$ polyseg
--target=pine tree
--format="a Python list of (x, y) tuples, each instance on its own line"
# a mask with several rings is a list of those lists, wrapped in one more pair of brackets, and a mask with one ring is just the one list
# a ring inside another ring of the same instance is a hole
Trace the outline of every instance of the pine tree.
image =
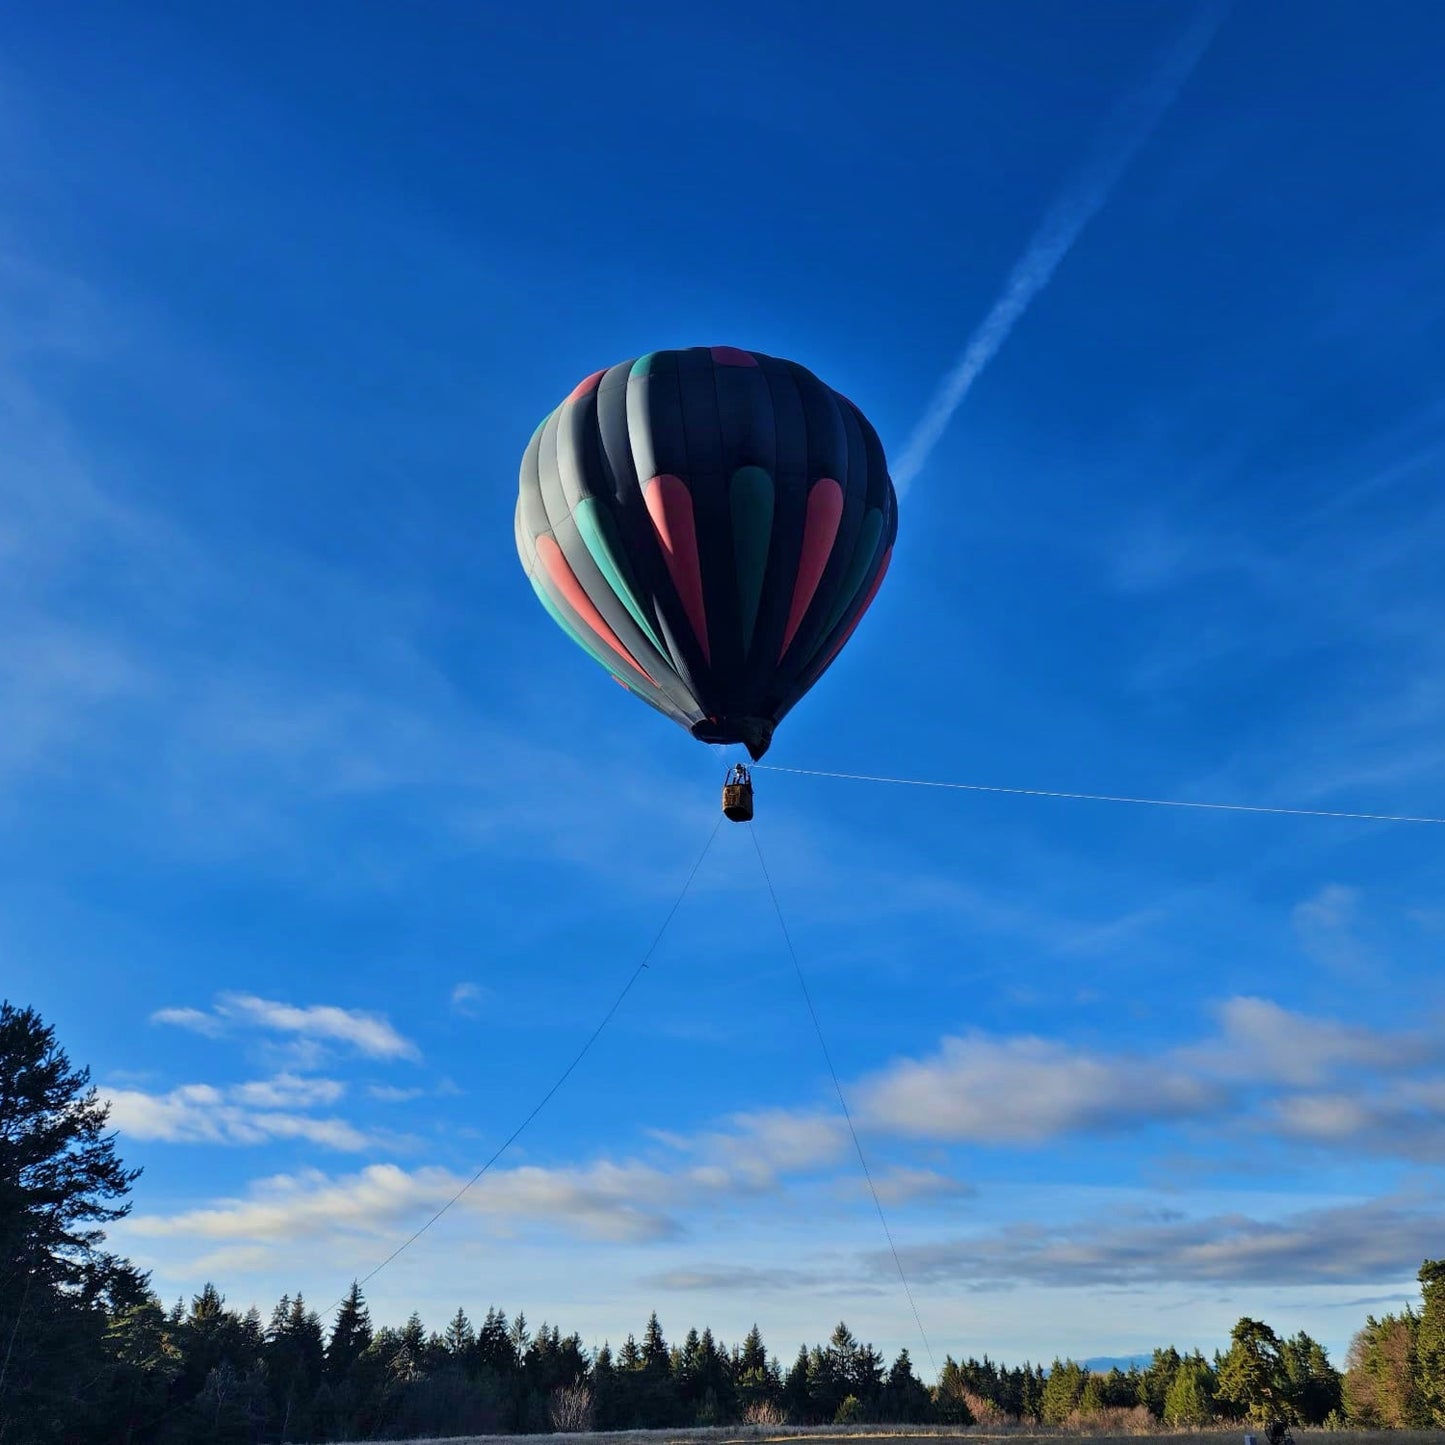
[(798, 1355), (785, 1377), (782, 1393), (782, 1403), (790, 1423), (800, 1424), (809, 1422), (811, 1418), (809, 1387), (809, 1351), (805, 1345), (800, 1345)]
[(766, 1349), (758, 1326), (755, 1321), (744, 1340), (738, 1364), (740, 1375), (755, 1372), (765, 1372), (768, 1364)]
[(1181, 1362), (1167, 1391), (1164, 1405), (1163, 1418), (1168, 1425), (1196, 1428), (1207, 1424), (1213, 1417), (1214, 1376), (1202, 1357), (1194, 1356)]
[(327, 1373), (333, 1384), (348, 1378), (360, 1358), (372, 1342), (372, 1332), (369, 1313), (358, 1283), (354, 1281), (339, 1309), (326, 1350), (326, 1365)]
[(903, 1423), (921, 1423), (929, 1418), (930, 1397), (927, 1390), (914, 1374), (909, 1351), (904, 1347), (890, 1367), (883, 1391), (883, 1419)]
[(463, 1308), (459, 1307), (455, 1315), (449, 1323), (442, 1337), (442, 1347), (451, 1359), (459, 1362), (470, 1356), (476, 1344), (476, 1333)]
[(967, 1425), (974, 1423), (972, 1412), (965, 1398), (968, 1391), (968, 1382), (961, 1366), (952, 1358), (951, 1354), (946, 1354), (944, 1364), (939, 1374), (937, 1383), (932, 1393), (933, 1414), (940, 1423)]
[(1342, 1408), (1342, 1381), (1339, 1372), (1334, 1369), (1323, 1346), (1302, 1331), (1280, 1343), (1285, 1375), (1286, 1391), (1295, 1417), (1302, 1425), (1319, 1426)]
[(1182, 1357), (1172, 1345), (1166, 1348), (1156, 1348), (1149, 1366), (1139, 1374), (1136, 1384), (1138, 1394), (1137, 1403), (1145, 1406), (1156, 1419), (1164, 1419), (1167, 1393), (1179, 1369)]
[(1041, 1416), (1045, 1423), (1056, 1425), (1063, 1424), (1078, 1406), (1084, 1390), (1088, 1373), (1081, 1365), (1072, 1360), (1061, 1361), (1055, 1358), (1044, 1385), (1041, 1402)]
[(95, 1436), (92, 1400), (86, 1391), (116, 1368), (107, 1340), (107, 1315), (132, 1307), (148, 1297), (143, 1279), (126, 1261), (103, 1252), (104, 1227), (129, 1212), (126, 1196), (140, 1171), (124, 1168), (106, 1131), (107, 1111), (85, 1068), (74, 1069), (53, 1033), (34, 1010), (18, 1008), (0, 1001), (0, 1342), (0, 1419), (6, 1420), (10, 1438), (34, 1441)]
[(490, 1307), (478, 1336), (477, 1353), (479, 1361), (483, 1368), (502, 1376), (509, 1375), (518, 1363), (505, 1314), (501, 1310)]
[(1238, 1415), (1263, 1424), (1275, 1421), (1294, 1422), (1294, 1410), (1290, 1401), (1281, 1342), (1273, 1330), (1262, 1322), (1243, 1316), (1231, 1333), (1231, 1347), (1219, 1365), (1217, 1394), (1220, 1401), (1232, 1406)]
[(665, 1374), (670, 1373), (670, 1356), (656, 1312), (650, 1315), (645, 1331), (642, 1346), (643, 1364), (653, 1371)]
[[(7, 1289), (29, 1275), (39, 1283), (93, 1293), (107, 1284), (118, 1263), (99, 1251), (104, 1225), (126, 1216), (131, 1206), (123, 1201), (141, 1170), (127, 1170), (115, 1154), (114, 1138), (104, 1134), (109, 1111), (90, 1082), (89, 1068), (74, 1070), (52, 1031), (32, 1009), (19, 1009), (0, 1001), (0, 1251)], [(7, 1300), (0, 1304), (0, 1319), (6, 1315)]]

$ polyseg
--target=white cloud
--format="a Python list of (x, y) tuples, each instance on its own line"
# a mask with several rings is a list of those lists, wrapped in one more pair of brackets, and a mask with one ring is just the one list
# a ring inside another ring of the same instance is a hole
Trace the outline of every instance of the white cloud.
[(1222, 1077), (1258, 1081), (1275, 1081), (1300, 1086), (1315, 1084), (1342, 1070), (1389, 1072), (1407, 1070), (1445, 1057), (1445, 1046), (1426, 1033), (1378, 1030), (1310, 1016), (1288, 1010), (1267, 999), (1237, 995), (1218, 1006), (1219, 1036), (1196, 1048), (1180, 1051), (1178, 1058)]
[(1271, 1118), (1281, 1133), (1308, 1143), (1369, 1155), (1400, 1157), (1424, 1164), (1445, 1164), (1445, 1078), (1437, 1077), (1364, 1084), (1355, 1090), (1298, 1094), (1278, 1100), (1271, 1109)]
[(1344, 977), (1358, 977), (1367, 971), (1370, 963), (1369, 953), (1360, 942), (1355, 933), (1359, 901), (1359, 890), (1331, 883), (1293, 909), (1292, 918), (1294, 929), (1307, 953), (1319, 963)]
[(235, 1087), (231, 1092), (238, 1102), (260, 1108), (309, 1108), (337, 1103), (344, 1094), (346, 1086), (337, 1080), (282, 1073), (270, 1079), (249, 1082)]
[(733, 1126), (734, 1133), (707, 1136), (735, 1159), (755, 1162), (771, 1170), (780, 1169), (797, 1172), (833, 1162), (846, 1152), (848, 1141), (845, 1121), (839, 1116), (817, 1113), (796, 1113), (780, 1109), (732, 1114), (729, 1121)]
[(331, 1149), (355, 1152), (376, 1142), (344, 1120), (297, 1112), (338, 1101), (345, 1089), (338, 1081), (281, 1075), (271, 1080), (254, 1081), (224, 1089), (205, 1084), (183, 1085), (160, 1095), (133, 1089), (111, 1089), (107, 1096), (112, 1127), (132, 1138), (173, 1143), (210, 1143), (230, 1145), (258, 1145), (281, 1139), (299, 1139)]
[[(1231, 1212), (1196, 1218), (1135, 1212), (1104, 1218), (1011, 1226), (994, 1232), (900, 1249), (899, 1253), (909, 1278), (925, 1284), (995, 1285), (1028, 1282), (1057, 1286), (1110, 1287), (1180, 1283), (1279, 1285), (1357, 1284), (1408, 1278), (1438, 1245), (1445, 1213), (1436, 1202), (1398, 1196), (1299, 1211), (1272, 1220)], [(877, 1255), (875, 1269), (892, 1270), (891, 1256)]]
[(221, 995), (210, 1014), (191, 1008), (165, 1008), (154, 1013), (151, 1020), (213, 1035), (231, 1026), (261, 1030), (290, 1036), (300, 1042), (316, 1045), (343, 1044), (369, 1057), (419, 1059), (421, 1052), (380, 1014), (328, 1005), (299, 1006), (246, 994), (230, 993)]
[(706, 1170), (747, 1190), (766, 1190), (775, 1187), (781, 1175), (805, 1173), (839, 1160), (848, 1149), (848, 1133), (842, 1116), (809, 1111), (775, 1109), (730, 1115), (727, 1130), (706, 1130), (692, 1137), (653, 1129), (650, 1136), (674, 1149), (698, 1156), (702, 1161), (693, 1172), (700, 1175)]
[(857, 1088), (859, 1118), (871, 1128), (911, 1137), (964, 1141), (1035, 1144), (1067, 1134), (1104, 1132), (1199, 1116), (1216, 1110), (1221, 1093), (1212, 1082), (1166, 1064), (1122, 1054), (1110, 1056), (1086, 1052), (1056, 1041), (1032, 1037), (998, 1038), (975, 1033), (943, 1040), (940, 1052), (929, 1060), (904, 1060), (863, 1081)]
[(415, 1045), (401, 1036), (383, 1016), (329, 1005), (295, 1006), (249, 995), (229, 994), (222, 997), (219, 1009), (255, 1027), (321, 1040), (345, 1043), (372, 1058), (420, 1058)]
[[(967, 1198), (977, 1193), (973, 1186), (962, 1180), (932, 1169), (895, 1166), (873, 1174), (873, 1187), (882, 1203), (889, 1206), (899, 1206), (921, 1199)], [(858, 1179), (854, 1191), (866, 1191), (866, 1180)]]
[(220, 1017), (195, 1008), (183, 1007), (172, 1007), (158, 1010), (151, 1015), (151, 1021), (183, 1028), (211, 1037), (218, 1036), (224, 1030), (224, 1022)]
[[(257, 1181), (248, 1196), (167, 1217), (135, 1217), (130, 1226), (138, 1235), (231, 1242), (280, 1242), (331, 1236), (338, 1232), (378, 1235), (420, 1223), (461, 1189), (466, 1178), (434, 1166), (407, 1171), (394, 1165), (373, 1164), (355, 1174), (334, 1178), (315, 1171)], [(456, 1203), (457, 1211), (492, 1220), (502, 1234), (538, 1221), (574, 1226), (590, 1237), (619, 1241), (652, 1240), (674, 1234), (678, 1227), (667, 1207), (682, 1198), (689, 1182), (643, 1165), (600, 1161), (583, 1167), (556, 1169), (528, 1166), (488, 1173)]]
[(467, 981), (457, 982), (451, 992), (450, 1002), (453, 1012), (465, 1017), (477, 1017), (481, 1011), (481, 1007), (487, 996), (487, 991), (475, 983)]

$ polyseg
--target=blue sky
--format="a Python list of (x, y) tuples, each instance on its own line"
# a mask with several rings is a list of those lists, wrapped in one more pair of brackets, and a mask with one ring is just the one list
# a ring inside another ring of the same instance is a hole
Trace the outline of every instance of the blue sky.
[[(798, 768), (1255, 804), (1445, 816), (1445, 297), (1445, 106), (1433, 65), (1445, 22), (1424, 8), (1309, 3), (1209, 12), (1191, 65), (1169, 72), (1196, 5), (1009, 5), (648, 6), (74, 4), (12, 11), (0, 38), (0, 993), (39, 1008), (112, 1100), (124, 1158), (146, 1169), (118, 1239), (170, 1299), (214, 1278), (239, 1306), (299, 1290), (321, 1307), (388, 1253), (511, 1132), (595, 1025), (651, 940), (714, 821), (720, 759), (610, 685), (537, 608), (512, 549), (517, 462), (533, 426), (585, 373), (655, 347), (727, 343), (797, 358), (862, 405), (896, 458), (1041, 235), (1058, 243), (906, 491), (891, 576), (841, 660), (783, 726), (769, 761)], [(1219, 1344), (1242, 1312), (1343, 1345), (1445, 1243), (1441, 829), (929, 791), (759, 773), (759, 834), (935, 1354), (1052, 1357)], [(367, 1288), (378, 1318), (503, 1307), (616, 1343), (655, 1307), (670, 1338), (701, 1323), (734, 1340), (755, 1320), (784, 1357), (837, 1322), (925, 1362), (744, 830), (724, 827), (655, 957), (588, 1059), (493, 1174)]]

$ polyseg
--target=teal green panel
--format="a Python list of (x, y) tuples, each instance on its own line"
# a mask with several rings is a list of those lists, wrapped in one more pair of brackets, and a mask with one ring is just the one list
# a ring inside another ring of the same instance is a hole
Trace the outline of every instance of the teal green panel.
[(772, 533), (775, 499), (774, 483), (766, 471), (753, 465), (738, 470), (731, 479), (730, 498), (734, 552), (745, 654), (750, 651), (764, 583)]
[(668, 654), (642, 610), (627, 565), (624, 551), (616, 535), (610, 516), (595, 498), (586, 498), (574, 508), (573, 518), (589, 553), (611, 588), (661, 656), (666, 658)]
[(644, 377), (649, 375), (654, 360), (658, 353), (652, 352), (645, 354), (634, 361), (630, 369), (630, 377)]
[(529, 573), (529, 581), (542, 604), (554, 621), (571, 640), (608, 672), (628, 687), (630, 691), (637, 691), (609, 653), (605, 652), (600, 644), (595, 644), (572, 624), (541, 582)]
[(827, 625), (818, 636), (819, 647), (828, 640), (866, 582), (870, 564), (875, 560), (884, 525), (884, 516), (881, 509), (871, 507), (865, 515), (851, 561)]

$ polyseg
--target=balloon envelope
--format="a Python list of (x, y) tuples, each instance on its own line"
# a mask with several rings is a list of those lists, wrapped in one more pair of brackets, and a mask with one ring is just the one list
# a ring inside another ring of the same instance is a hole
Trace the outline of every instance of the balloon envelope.
[(897, 526), (896, 498), (878, 435), (858, 409), (799, 364), (758, 353), (715, 347), (655, 352), (590, 375), (538, 426), (523, 456), (515, 527), (519, 557), (542, 604), (565, 632), (628, 689), (707, 743), (744, 743), (756, 760), (766, 751), (778, 722), (827, 669), (873, 599), (888, 566)]

